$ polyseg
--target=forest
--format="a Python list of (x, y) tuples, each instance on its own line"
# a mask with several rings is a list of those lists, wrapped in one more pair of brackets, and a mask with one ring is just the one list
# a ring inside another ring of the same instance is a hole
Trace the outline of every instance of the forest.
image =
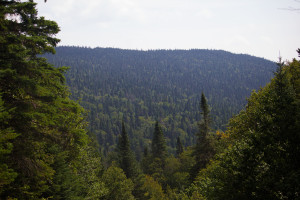
[(139, 199), (143, 200), (178, 199), (188, 200), (249, 199), (300, 199), (300, 146), (300, 62), (299, 57), (286, 62), (281, 59), (276, 63), (246, 55), (236, 55), (224, 51), (206, 50), (164, 50), (142, 51), (113, 49), (69, 47), (56, 47), (60, 40), (54, 36), (60, 31), (57, 23), (38, 16), (35, 1), (2, 0), (0, 6), (0, 168), (0, 199), (8, 200), (47, 199), (83, 199), (118, 200)]
[(205, 94), (211, 107), (211, 115), (213, 120), (212, 129), (224, 131), (230, 118), (241, 110), (246, 105), (246, 98), (250, 96), (252, 90), (265, 86), (272, 76), (276, 68), (276, 64), (267, 60), (247, 55), (239, 55), (219, 50), (157, 50), (145, 51), (102, 48), (56, 47), (56, 55), (46, 54), (48, 61), (56, 67), (71, 66), (66, 75), (66, 80), (72, 94), (71, 98), (78, 101), (88, 113), (89, 130), (97, 136), (104, 155), (114, 149), (121, 130), (121, 121), (124, 120), (131, 141), (131, 145), (139, 160), (145, 146), (149, 146), (152, 138), (153, 127), (156, 120), (160, 122), (166, 138), (168, 152), (175, 154), (176, 138), (179, 136), (184, 146), (190, 146), (195, 143), (195, 135), (200, 117), (200, 97), (202, 92)]

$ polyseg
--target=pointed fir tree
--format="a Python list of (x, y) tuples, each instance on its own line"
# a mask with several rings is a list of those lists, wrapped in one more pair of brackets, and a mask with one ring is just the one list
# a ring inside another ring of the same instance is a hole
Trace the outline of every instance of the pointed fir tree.
[(154, 158), (158, 158), (162, 160), (164, 162), (165, 159), (167, 154), (166, 151), (166, 145), (165, 138), (162, 131), (160, 126), (159, 125), (158, 121), (156, 121), (153, 135), (152, 144), (152, 157)]
[[(57, 23), (37, 16), (36, 3), (32, 0), (2, 0), (0, 4), (0, 77), (1, 109), (7, 117), (1, 125), (0, 154), (1, 163), (0, 168), (0, 199), (47, 199), (56, 196), (62, 196), (66, 199), (71, 199), (68, 187), (74, 183), (83, 174), (76, 174), (81, 149), (87, 145), (87, 139), (83, 114), (83, 109), (75, 102), (69, 99), (69, 93), (65, 83), (64, 73), (67, 68), (56, 68), (50, 65), (41, 55), (45, 53), (55, 53), (54, 48), (60, 40), (55, 37), (59, 30)], [(76, 188), (72, 187), (72, 199), (84, 199), (80, 192), (75, 192)], [(7, 178), (2, 179), (2, 168), (6, 171)], [(2, 146), (7, 150), (3, 157)], [(52, 151), (55, 145), (59, 147)], [(68, 180), (61, 177), (68, 176)], [(56, 187), (57, 182), (61, 187)]]
[(177, 137), (176, 148), (176, 157), (180, 157), (179, 156), (183, 151), (183, 146), (181, 142), (180, 137)]
[(122, 132), (120, 137), (119, 138), (117, 149), (118, 157), (118, 162), (120, 167), (124, 172), (126, 174), (127, 178), (133, 178), (138, 174), (136, 162), (134, 155), (130, 148), (130, 144), (129, 140), (128, 135), (125, 129), (125, 125), (123, 121), (122, 122)]
[(209, 133), (210, 133), (211, 120), (210, 115), (210, 110), (205, 96), (202, 92), (200, 105), (202, 118), (200, 122), (199, 123), (199, 131), (196, 135), (196, 145), (195, 145), (193, 154), (196, 162), (194, 166), (192, 167), (190, 175), (190, 179), (193, 180), (195, 179), (198, 173), (201, 169), (205, 168), (215, 153)]

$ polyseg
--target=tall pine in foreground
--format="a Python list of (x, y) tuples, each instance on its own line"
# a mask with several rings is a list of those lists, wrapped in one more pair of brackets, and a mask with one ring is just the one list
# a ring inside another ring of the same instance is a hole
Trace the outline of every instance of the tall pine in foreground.
[[(0, 199), (46, 199), (52, 197), (59, 199), (83, 199), (90, 194), (81, 178), (85, 176), (89, 177), (93, 174), (89, 171), (94, 168), (90, 166), (86, 172), (80, 173), (82, 155), (86, 153), (86, 146), (88, 142), (83, 115), (83, 109), (76, 103), (69, 99), (69, 93), (65, 85), (64, 73), (67, 68), (54, 68), (40, 55), (46, 53), (54, 53), (54, 48), (60, 40), (53, 36), (58, 33), (59, 29), (56, 23), (37, 16), (36, 4), (31, 0), (26, 1), (10, 0), (1, 0), (0, 9), (0, 90), (1, 97), (0, 106), (1, 133), (0, 138), (0, 170)], [(101, 183), (96, 176), (89, 184), (96, 187), (95, 181)], [(102, 195), (97, 190), (97, 197)]]
[(133, 153), (130, 148), (130, 144), (129, 140), (128, 135), (125, 129), (125, 125), (123, 121), (122, 122), (122, 130), (121, 135), (119, 138), (117, 149), (118, 155), (118, 162), (121, 169), (123, 169), (124, 173), (126, 174), (127, 178), (134, 178), (137, 176), (138, 172), (136, 161)]
[(201, 169), (205, 168), (212, 158), (215, 152), (214, 147), (213, 149), (211, 138), (209, 134), (210, 134), (211, 124), (210, 109), (208, 103), (207, 105), (207, 100), (204, 94), (202, 92), (201, 96), (201, 100), (200, 104), (202, 120), (199, 123), (199, 130), (197, 134), (196, 135), (196, 144), (194, 148), (194, 152), (193, 153), (195, 158), (196, 164), (192, 167), (190, 175), (190, 179), (193, 180), (195, 179), (198, 173)]

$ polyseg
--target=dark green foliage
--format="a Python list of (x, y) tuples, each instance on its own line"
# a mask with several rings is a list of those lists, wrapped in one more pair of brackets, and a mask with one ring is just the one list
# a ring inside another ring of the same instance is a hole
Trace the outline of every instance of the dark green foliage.
[(128, 178), (136, 178), (138, 174), (138, 171), (136, 161), (133, 153), (130, 148), (130, 145), (127, 132), (126, 133), (124, 122), (122, 122), (122, 132), (120, 137), (119, 138), (117, 149), (118, 155), (118, 159), (119, 167), (123, 170), (127, 177)]
[(177, 137), (176, 148), (176, 157), (180, 157), (178, 156), (184, 151), (183, 146), (181, 142), (180, 137)]
[(207, 50), (166, 50), (144, 51), (126, 50), (106, 48), (99, 48), (57, 47), (57, 55), (47, 55), (48, 60), (57, 67), (65, 65), (71, 67), (66, 76), (68, 84), (73, 95), (73, 99), (81, 99), (81, 106), (90, 111), (88, 118), (90, 131), (96, 134), (104, 156), (109, 151), (113, 150), (116, 144), (117, 138), (121, 131), (119, 125), (123, 119), (127, 127), (132, 149), (136, 152), (137, 160), (141, 159), (144, 146), (149, 146), (152, 136), (152, 127), (156, 119), (160, 121), (166, 140), (169, 152), (175, 154), (176, 148), (176, 139), (179, 135), (184, 146), (190, 146), (196, 143), (195, 134), (198, 129), (197, 123), (200, 119), (198, 105), (201, 99), (201, 91), (205, 93), (212, 107), (211, 116), (214, 122), (213, 128), (224, 130), (230, 117), (240, 111), (246, 103), (246, 99), (253, 89), (258, 89), (266, 84), (272, 76), (272, 72), (276, 64), (266, 60), (246, 55), (236, 55), (225, 51)]
[(300, 151), (299, 145), (300, 141), (300, 124), (299, 120), (300, 112), (300, 97), (299, 93), (300, 73), (300, 62), (294, 59), (291, 63), (284, 64), (280, 62), (274, 78), (269, 85), (257, 92), (253, 92), (244, 111), (231, 120), (230, 127), (228, 131), (230, 144), (224, 152), (218, 155), (216, 160), (206, 170), (202, 170), (195, 187), (191, 191), (202, 194), (208, 199), (299, 199), (300, 179), (300, 161), (299, 157)]
[(79, 191), (78, 186), (79, 188), (79, 182), (73, 171), (69, 166), (67, 153), (63, 151), (62, 150), (58, 145), (53, 145), (49, 151), (50, 153), (55, 155), (53, 164), (51, 166), (54, 170), (55, 168), (55, 173), (53, 176), (52, 183), (50, 187), (48, 189), (49, 196), (51, 196), (55, 199), (75, 199), (78, 195), (79, 197)]
[[(0, 142), (0, 174), (1, 178), (0, 185), (0, 199), (47, 199), (51, 197), (58, 199), (80, 199), (89, 197), (88, 190), (82, 191), (87, 182), (81, 182), (81, 178), (91, 171), (79, 175), (78, 172), (83, 169), (78, 165), (82, 152), (86, 152), (88, 138), (86, 134), (82, 107), (73, 101), (69, 99), (69, 93), (65, 84), (64, 74), (66, 67), (56, 68), (52, 67), (44, 58), (39, 56), (44, 53), (54, 53), (54, 48), (59, 40), (53, 37), (59, 30), (56, 23), (37, 16), (36, 3), (30, 1), (2, 0), (0, 6), (0, 92), (1, 96), (0, 103), (0, 119), (1, 123)], [(89, 182), (92, 186), (95, 182)]]
[(197, 134), (196, 144), (194, 148), (194, 152), (193, 152), (195, 159), (196, 162), (191, 171), (190, 177), (192, 181), (193, 180), (195, 179), (198, 173), (201, 169), (205, 168), (212, 158), (214, 156), (215, 152), (214, 148), (212, 144), (212, 136), (210, 135), (211, 125), (210, 110), (205, 96), (202, 92), (200, 105), (202, 118), (199, 124), (199, 130)]
[(154, 130), (152, 142), (151, 147), (152, 147), (151, 150), (152, 156), (155, 160), (155, 158), (159, 158), (163, 163), (166, 158), (167, 154), (166, 149), (166, 143), (165, 138), (162, 131), (160, 126), (158, 122), (159, 121), (156, 121)]
[(11, 118), (8, 111), (7, 112), (3, 106), (2, 96), (0, 93), (0, 195), (2, 191), (3, 191), (7, 184), (9, 184), (16, 178), (17, 174), (13, 169), (9, 168), (6, 161), (13, 148), (12, 142), (17, 136), (13, 131), (12, 129), (7, 127), (7, 124), (10, 118)]
[(109, 200), (115, 199), (118, 200), (133, 200), (134, 196), (132, 195), (133, 187), (134, 186), (131, 180), (126, 178), (126, 176), (122, 169), (112, 165), (105, 171), (102, 178), (106, 185), (108, 189), (108, 191), (106, 195), (102, 198), (100, 199)]
[(166, 162), (167, 155), (165, 138), (162, 131), (158, 121), (156, 121), (154, 129), (152, 142), (151, 145), (151, 154), (148, 154), (146, 150), (142, 161), (142, 166), (144, 173), (150, 175), (157, 181), (161, 184), (165, 184), (165, 178), (163, 173)]
[[(36, 4), (32, 1), (7, 1), (0, 3), (0, 80), (0, 199), (134, 199), (133, 194), (139, 199), (299, 199), (300, 181), (300, 62), (295, 60), (285, 65), (279, 61), (279, 66), (271, 83), (257, 93), (253, 92), (245, 110), (231, 120), (229, 129), (220, 135), (219, 153), (211, 163), (215, 150), (211, 135), (212, 119), (217, 122), (215, 127), (221, 128), (225, 121), (242, 106), (244, 98), (252, 88), (257, 88), (265, 83), (270, 75), (264, 75), (274, 63), (241, 55), (237, 56), (221, 51), (192, 50), (188, 51), (129, 51), (113, 49), (85, 49), (89, 54), (81, 54), (82, 48), (58, 48), (61, 54), (55, 58), (55, 65), (59, 66), (70, 63), (74, 66), (68, 75), (68, 81), (75, 99), (82, 98), (82, 105), (89, 109), (90, 137), (86, 135), (83, 110), (78, 104), (69, 99), (69, 93), (65, 85), (64, 73), (66, 68), (53, 68), (40, 54), (54, 52), (54, 46), (60, 41), (53, 37), (59, 30), (56, 23), (37, 17)], [(140, 175), (131, 148), (136, 150), (138, 158), (142, 159), (141, 165), (146, 175)], [(108, 169), (103, 169), (99, 148), (107, 155), (106, 162)], [(197, 180), (183, 193), (177, 194), (188, 187), (189, 179), (193, 179), (198, 175)], [(117, 124), (123, 119), (128, 125), (128, 135), (123, 121), (121, 133)], [(192, 134), (196, 132), (199, 112), (202, 116), (195, 139)], [(186, 146), (196, 143), (194, 148), (187, 148), (184, 152), (181, 138)], [(151, 144), (154, 119), (160, 118), (162, 126), (156, 121)], [(117, 134), (120, 134), (116, 152), (111, 151), (115, 147)], [(197, 95), (204, 89), (209, 98)], [(169, 156), (168, 151), (176, 152), (177, 157)], [(207, 101), (213, 104), (212, 115)], [(200, 100), (201, 113), (196, 109)], [(119, 167), (115, 166), (114, 161), (118, 162)], [(101, 145), (97, 145), (96, 136)], [(220, 99), (214, 100), (217, 95)], [(129, 137), (132, 142), (130, 147)], [(147, 147), (151, 147), (150, 153)]]
[(200, 135), (207, 135), (209, 133), (211, 124), (211, 120), (210, 111), (209, 107), (207, 103), (207, 100), (204, 94), (202, 92), (201, 96), (200, 107), (202, 111), (201, 113), (202, 117), (202, 121), (200, 123), (200, 128), (199, 126), (200, 131)]

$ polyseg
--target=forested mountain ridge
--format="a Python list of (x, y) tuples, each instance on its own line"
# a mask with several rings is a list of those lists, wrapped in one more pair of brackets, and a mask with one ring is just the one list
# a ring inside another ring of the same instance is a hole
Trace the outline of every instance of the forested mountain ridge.
[(74, 99), (79, 100), (83, 107), (90, 111), (88, 117), (89, 129), (97, 135), (101, 147), (106, 151), (116, 144), (117, 137), (120, 133), (121, 120), (124, 119), (132, 145), (137, 153), (141, 152), (151, 141), (154, 121), (159, 120), (166, 136), (169, 149), (175, 147), (176, 137), (180, 137), (184, 145), (188, 146), (194, 143), (194, 136), (197, 131), (197, 121), (199, 121), (199, 105), (201, 92), (205, 93), (212, 110), (211, 111), (215, 129), (225, 129), (228, 120), (242, 109), (248, 97), (253, 89), (258, 89), (266, 84), (271, 78), (276, 67), (275, 63), (264, 59), (242, 54), (234, 54), (220, 50), (152, 50), (146, 51), (103, 48), (57, 47), (55, 55), (46, 55), (47, 59), (56, 67), (65, 66), (71, 66), (66, 75), (67, 81)]
[[(54, 53), (54, 48), (60, 40), (54, 37), (60, 31), (56, 22), (37, 16), (36, 3), (32, 0), (2, 0), (0, 7), (0, 62), (0, 199), (17, 200), (63, 199), (68, 200), (86, 199), (105, 200), (150, 200), (186, 200), (251, 199), (255, 200), (268, 199), (299, 199), (300, 181), (300, 61), (296, 59), (284, 62), (279, 58), (274, 76), (268, 84), (257, 91), (252, 92), (244, 109), (230, 120), (225, 132), (212, 130), (212, 106), (202, 91), (199, 102), (193, 102), (188, 94), (193, 98), (198, 95), (186, 89), (186, 81), (194, 82), (205, 79), (199, 75), (193, 80), (179, 79), (183, 84), (176, 82), (179, 73), (158, 64), (154, 66), (146, 63), (128, 64), (123, 56), (111, 52), (128, 51), (109, 49), (113, 60), (104, 59), (102, 64), (95, 64), (79, 55), (73, 59), (77, 71), (69, 71), (69, 83), (74, 93), (73, 98), (82, 98), (82, 104), (91, 110), (89, 117), (91, 131), (97, 134), (104, 150), (114, 146), (109, 139), (114, 139), (119, 132), (116, 148), (107, 155), (102, 158), (95, 134), (88, 132), (83, 108), (71, 98), (65, 79), (66, 67), (53, 67), (46, 59), (41, 57), (44, 53)], [(181, 140), (188, 137), (183, 126), (190, 127), (192, 121), (198, 121), (194, 144), (184, 148)], [(138, 145), (136, 151), (141, 145), (145, 147), (141, 160), (137, 163), (130, 144)], [(168, 153), (167, 141), (172, 145), (172, 139), (176, 134), (176, 156)], [(172, 52), (164, 52), (163, 58), (169, 62), (177, 59), (168, 57)], [(192, 76), (179, 66), (188, 66), (181, 63), (178, 67), (180, 74)], [(67, 62), (61, 57), (56, 66)], [(168, 91), (183, 91), (183, 94), (173, 94)], [(141, 68), (147, 69), (150, 74), (144, 75)], [(146, 133), (150, 125), (154, 125), (151, 133)], [(211, 102), (215, 99), (216, 93), (211, 93)], [(155, 63), (162, 63), (161, 61), (148, 58)], [(164, 131), (168, 131), (169, 139), (165, 137)], [(175, 63), (166, 66), (174, 69)], [(148, 139), (146, 134), (152, 135), (152, 140)], [(189, 118), (194, 112), (196, 119)], [(227, 81), (227, 87), (234, 87)], [(133, 79), (135, 74), (142, 76)], [(203, 71), (201, 75), (210, 74)], [(242, 87), (248, 85), (241, 82)], [(257, 77), (254, 72), (252, 79)], [(297, 52), (300, 58), (300, 48)], [(141, 79), (149, 80), (144, 83)], [(200, 121), (197, 114), (199, 109)], [(210, 84), (218, 81), (212, 80)]]

